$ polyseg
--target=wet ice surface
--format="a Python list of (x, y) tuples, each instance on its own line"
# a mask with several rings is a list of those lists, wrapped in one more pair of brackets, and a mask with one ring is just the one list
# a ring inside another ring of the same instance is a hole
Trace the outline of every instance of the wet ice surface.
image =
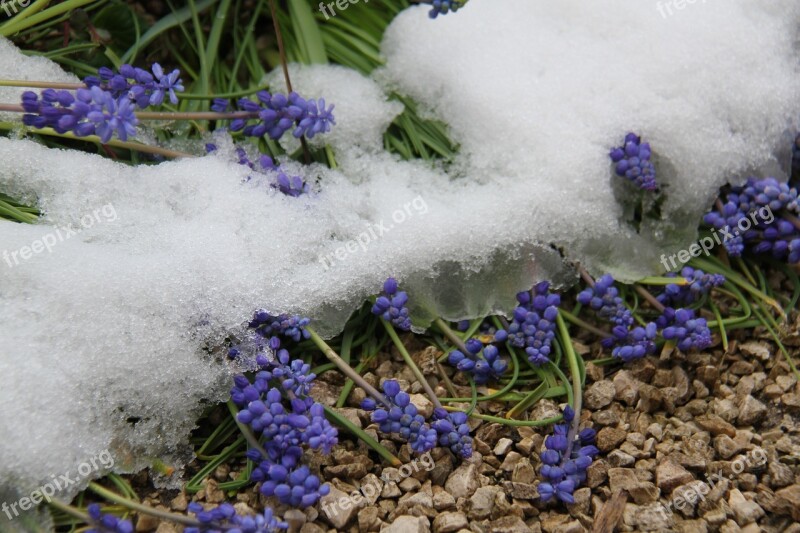
[[(0, 248), (18, 256), (0, 259), (0, 459), (0, 484), (28, 490), (109, 448), (120, 471), (136, 470), (157, 456), (179, 466), (188, 458), (186, 438), (204, 404), (225, 399), (230, 372), (217, 356), (226, 334), (242, 325), (256, 307), (309, 314), (324, 333), (335, 334), (351, 311), (393, 274), (410, 293), (419, 319), (440, 314), (453, 319), (508, 308), (515, 292), (544, 277), (568, 283), (571, 275), (557, 251), (597, 272), (609, 270), (626, 279), (659, 272), (659, 256), (685, 247), (694, 236), (695, 220), (727, 179), (776, 167), (775, 157), (795, 119), (797, 96), (795, 35), (800, 7), (791, 2), (734, 1), (692, 5), (663, 18), (653, 2), (553, 3), (504, 0), (475, 0), (456, 14), (429, 21), (424, 7), (408, 9), (390, 26), (383, 47), (388, 64), (373, 80), (338, 67), (294, 68), (293, 81), (298, 92), (336, 104), (337, 126), (327, 138), (339, 165), (336, 171), (286, 162), (286, 168), (313, 183), (314, 194), (299, 199), (282, 197), (230, 160), (231, 143), (219, 137), (220, 153), (206, 158), (132, 167), (82, 153), (47, 149), (31, 141), (0, 139), (0, 190), (39, 203), (46, 215), (37, 227), (0, 222)], [(461, 152), (450, 167), (403, 161), (383, 151), (381, 133), (402, 108), (386, 96), (392, 89), (409, 95), (449, 126)], [(633, 129), (653, 144), (664, 195), (660, 218), (645, 221), (639, 233), (626, 221), (626, 206), (638, 196), (613, 174), (606, 152)], [(0, 55), (0, 71), (50, 80), (62, 76), (54, 66), (7, 51)], [(67, 225), (82, 231), (65, 236)]]

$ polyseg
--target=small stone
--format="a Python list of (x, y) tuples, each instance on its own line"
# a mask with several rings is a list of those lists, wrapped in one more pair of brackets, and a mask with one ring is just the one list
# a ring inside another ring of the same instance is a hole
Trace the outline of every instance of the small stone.
[(616, 389), (614, 383), (609, 380), (603, 380), (595, 383), (588, 387), (584, 394), (584, 404), (586, 408), (593, 410), (600, 409), (610, 404), (613, 400), (616, 394)]
[(767, 344), (763, 342), (751, 341), (739, 345), (739, 348), (744, 354), (755, 357), (763, 361), (769, 360), (771, 356), (771, 353)]
[(672, 490), (681, 485), (691, 482), (694, 478), (691, 473), (671, 459), (667, 459), (659, 464), (656, 468), (656, 479), (658, 487), (664, 494), (670, 494)]
[(499, 486), (486, 486), (478, 488), (469, 500), (469, 509), (468, 514), (471, 520), (480, 520), (489, 518), (494, 508), (497, 494), (503, 491)]
[(420, 394), (411, 394), (410, 397), (411, 404), (415, 406), (420, 414), (426, 419), (430, 418), (433, 412), (433, 405), (426, 395)]
[(141, 533), (145, 532), (154, 531), (158, 526), (161, 521), (157, 518), (147, 514), (140, 513), (136, 522), (135, 531), (137, 533)]
[(739, 424), (746, 425), (753, 425), (757, 422), (763, 419), (767, 412), (767, 407), (761, 402), (750, 395), (747, 395), (743, 400), (739, 406), (739, 414), (737, 420)]
[(515, 467), (511, 476), (511, 481), (518, 483), (531, 483), (536, 479), (535, 470), (528, 458), (523, 458)]
[(671, 530), (673, 525), (673, 517), (670, 513), (666, 512), (663, 506), (659, 503), (654, 503), (643, 506), (627, 503), (623, 513), (623, 522), (627, 525), (634, 528), (638, 531), (648, 531)]
[(621, 467), (632, 466), (635, 462), (635, 458), (632, 456), (620, 450), (613, 450), (607, 457), (610, 466), (615, 467)]
[(661, 406), (664, 399), (664, 395), (661, 389), (641, 382), (639, 385), (639, 390), (640, 400), (636, 408), (648, 413), (653, 413)]
[(178, 533), (178, 530), (175, 525), (171, 524), (167, 522), (161, 522), (155, 531), (155, 533)]
[(360, 491), (371, 505), (375, 504), (380, 496), (381, 491), (383, 487), (383, 482), (374, 474), (370, 473), (360, 480)]
[(734, 426), (719, 416), (714, 414), (708, 414), (697, 417), (695, 421), (699, 427), (715, 436), (723, 434), (731, 438), (735, 436), (736, 430)]
[(458, 531), (463, 528), (467, 529), (469, 524), (466, 515), (460, 512), (446, 512), (438, 515), (433, 522), (433, 533), (453, 533)]
[(350, 479), (360, 479), (367, 475), (367, 469), (364, 463), (352, 463), (348, 464), (344, 464), (329, 466), (325, 468), (324, 473), (327, 479), (339, 478)]
[(602, 411), (597, 411), (592, 414), (592, 420), (597, 424), (601, 426), (615, 426), (619, 424), (620, 420), (619, 414), (614, 411), (610, 410), (606, 410)]
[(728, 503), (734, 514), (738, 525), (742, 526), (754, 522), (764, 515), (764, 510), (755, 502), (746, 499), (738, 489), (734, 489), (730, 491)]
[(324, 512), (320, 514), (335, 528), (339, 530), (343, 529), (357, 514), (359, 510), (365, 503), (363, 498), (359, 501), (352, 498), (346, 493), (331, 485), (329, 493), (320, 499), (320, 506)]
[(740, 452), (744, 447), (727, 435), (719, 435), (714, 440), (714, 447), (718, 454), (724, 459), (728, 459)]
[(783, 392), (787, 392), (796, 385), (797, 381), (796, 377), (791, 374), (786, 375), (781, 375), (776, 378), (775, 381), (777, 385)]
[(630, 372), (626, 370), (621, 370), (614, 376), (613, 381), (615, 389), (615, 399), (625, 403), (630, 406), (634, 406), (639, 396), (639, 386), (641, 385), (638, 381), (634, 379)]
[(479, 486), (478, 473), (477, 468), (475, 464), (462, 464), (448, 477), (445, 486), (445, 490), (450, 493), (453, 497), (457, 499), (462, 497), (466, 498), (471, 496)]
[(180, 511), (184, 511), (187, 509), (188, 503), (186, 495), (183, 491), (176, 496), (172, 501), (171, 499), (170, 505), (173, 510)]
[(508, 438), (500, 438), (494, 448), (493, 453), (498, 456), (504, 456), (510, 449), (513, 445), (513, 441)]
[(379, 516), (380, 512), (378, 508), (374, 506), (370, 506), (363, 509), (358, 512), (358, 527), (359, 531), (367, 532), (370, 531), (376, 531), (380, 528), (381, 521)]
[(455, 499), (451, 494), (444, 490), (439, 487), (434, 487), (441, 489), (438, 491), (434, 490), (433, 498), (433, 502), (434, 508), (438, 511), (442, 511), (455, 508), (456, 503)]
[(775, 502), (778, 509), (781, 514), (791, 515), (794, 520), (800, 521), (800, 484), (795, 484), (779, 490), (775, 492), (776, 501)]
[(770, 475), (771, 486), (777, 488), (784, 487), (794, 482), (794, 475), (790, 467), (778, 461), (773, 460), (769, 464), (768, 469), (769, 477)]
[(602, 460), (595, 460), (587, 469), (587, 486), (591, 488), (596, 488), (605, 482), (608, 477), (608, 471), (609, 467), (607, 462), (601, 459)]
[(381, 533), (430, 533), (430, 523), (427, 517), (421, 516), (402, 515), (395, 518), (388, 526), (381, 529)]
[(400, 489), (405, 492), (417, 491), (421, 486), (420, 481), (412, 477), (408, 477), (400, 482), (398, 485)]
[(621, 428), (606, 427), (600, 430), (597, 435), (597, 447), (602, 452), (608, 452), (618, 447), (625, 439), (627, 435), (627, 431)]
[(530, 455), (535, 446), (535, 441), (533, 437), (525, 437), (519, 442), (515, 446), (518, 451), (524, 455)]
[(303, 525), (307, 522), (307, 518), (305, 514), (298, 509), (289, 509), (283, 514), (283, 519), (289, 526), (290, 531), (297, 531), (301, 529)]
[(517, 500), (532, 500), (538, 498), (539, 495), (535, 484), (528, 483), (508, 482), (503, 482), (503, 488), (507, 495)]
[(651, 435), (653, 437), (658, 441), (661, 441), (663, 436), (663, 426), (657, 423), (653, 423), (648, 426), (647, 431), (647, 435)]
[(732, 400), (726, 398), (722, 399), (715, 398), (712, 402), (712, 406), (713, 412), (729, 423), (733, 423), (739, 415), (739, 410), (733, 402)]
[(680, 533), (707, 533), (708, 529), (707, 524), (704, 520), (685, 520), (676, 524), (677, 530)]
[(506, 456), (500, 468), (507, 472), (512, 472), (516, 465), (523, 457), (517, 452), (511, 450)]

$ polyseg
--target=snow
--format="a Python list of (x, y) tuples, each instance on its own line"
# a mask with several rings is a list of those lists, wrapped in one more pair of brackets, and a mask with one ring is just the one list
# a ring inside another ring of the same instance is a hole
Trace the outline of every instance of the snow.
[[(695, 222), (721, 184), (751, 172), (774, 171), (795, 122), (797, 55), (795, 45), (800, 5), (784, 0), (764, 5), (754, 0), (696, 3), (663, 18), (654, 2), (532, 2), (524, 0), (473, 0), (459, 13), (429, 21), (424, 6), (407, 9), (389, 28), (382, 47), (388, 65), (371, 79), (339, 67), (292, 67), (294, 90), (335, 104), (337, 127), (323, 139), (336, 155), (337, 170), (285, 161), (284, 166), (313, 183), (313, 195), (285, 198), (256, 180), (244, 181), (249, 171), (233, 162), (231, 141), (219, 136), (220, 151), (208, 157), (132, 167), (96, 155), (49, 149), (32, 141), (0, 139), (0, 191), (37, 202), (46, 213), (38, 226), (0, 222), (0, 251), (17, 252), (18, 264), (0, 257), (0, 436), (0, 488), (28, 491), (109, 448), (117, 471), (134, 471), (158, 456), (179, 468), (188, 458), (187, 436), (203, 406), (225, 399), (232, 371), (218, 349), (227, 334), (238, 330), (256, 307), (307, 314), (325, 335), (337, 332), (351, 311), (393, 274), (411, 295), (420, 327), (434, 314), (454, 319), (509, 308), (513, 293), (543, 278), (569, 284), (574, 275), (561, 257), (629, 279), (660, 272), (659, 256), (685, 247), (694, 238)], [(402, 108), (386, 96), (393, 90), (412, 96), (430, 115), (446, 122), (461, 151), (450, 167), (401, 160), (383, 150), (381, 134)], [(639, 233), (625, 219), (636, 196), (614, 175), (606, 152), (632, 129), (652, 143), (666, 198), (659, 218), (645, 221)], [(42, 59), (24, 57), (0, 39), (0, 72), (45, 79), (68, 78)], [(70, 224), (81, 231), (62, 240), (58, 233)], [(280, 87), (279, 72), (269, 78)]]

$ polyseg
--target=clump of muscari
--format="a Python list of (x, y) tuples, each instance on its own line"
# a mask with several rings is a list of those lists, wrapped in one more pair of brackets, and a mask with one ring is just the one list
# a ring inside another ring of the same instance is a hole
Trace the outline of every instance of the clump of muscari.
[(424, 3), (431, 4), (431, 9), (429, 12), (429, 18), (434, 19), (440, 15), (445, 15), (451, 12), (455, 12), (466, 4), (468, 0), (424, 0)]
[[(236, 118), (231, 121), (230, 126), (231, 131), (241, 131), (245, 136), (260, 137), (266, 135), (275, 140), (280, 139), (286, 131), (292, 129), (292, 135), (297, 138), (304, 137), (311, 139), (316, 135), (330, 131), (331, 125), (335, 125), (335, 119), (332, 113), (334, 106), (327, 107), (324, 99), (305, 99), (293, 91), (288, 96), (278, 93), (273, 94), (263, 90), (256, 93), (256, 102), (247, 98), (242, 98), (237, 101), (238, 108), (253, 115), (252, 117)], [(228, 112), (229, 102), (223, 99), (214, 99), (211, 109), (218, 112)]]
[[(725, 277), (720, 274), (708, 274), (699, 269), (686, 266), (680, 271), (680, 276), (686, 280), (687, 284), (683, 285), (673, 284), (666, 285), (663, 292), (657, 296), (657, 300), (666, 306), (672, 307), (689, 305), (697, 301), (709, 292), (713, 288), (722, 285), (725, 281)], [(677, 277), (677, 273), (668, 273), (665, 277)]]
[(184, 528), (184, 533), (274, 533), (278, 531), (288, 529), (288, 523), (276, 519), (271, 508), (266, 508), (262, 514), (250, 515), (239, 515), (231, 504), (224, 503), (212, 509), (204, 510), (203, 506), (195, 501), (188, 505), (188, 511), (194, 514), (201, 526)]
[(517, 294), (518, 307), (514, 310), (512, 320), (507, 330), (499, 330), (495, 332), (495, 340), (499, 342), (507, 341), (514, 347), (524, 348), (530, 362), (537, 366), (543, 365), (550, 361), (549, 356), (551, 352), (552, 343), (555, 338), (556, 321), (561, 300), (559, 294), (550, 292), (549, 282), (545, 281), (535, 285), (531, 291), (524, 291)]
[(498, 348), (492, 344), (485, 346), (477, 339), (473, 338), (465, 341), (466, 352), (459, 350), (452, 350), (448, 356), (448, 363), (459, 370), (470, 374), (477, 384), (484, 384), (490, 381), (498, 379), (504, 374), (508, 367), (508, 363), (500, 357)]
[(537, 487), (541, 500), (545, 502), (554, 498), (568, 504), (574, 503), (574, 492), (586, 479), (586, 471), (599, 451), (595, 444), (596, 432), (592, 429), (588, 428), (576, 433), (576, 425), (572, 424), (575, 414), (573, 409), (568, 406), (564, 410), (564, 423), (554, 425), (553, 434), (545, 439), (545, 449), (540, 456), (542, 463), (540, 474), (543, 479)]
[(90, 520), (89, 522), (91, 527), (84, 533), (133, 533), (134, 529), (130, 521), (121, 519), (111, 514), (102, 514), (99, 504), (90, 504), (87, 508), (87, 512)]
[(184, 90), (180, 76), (180, 71), (176, 69), (166, 74), (160, 64), (155, 63), (151, 66), (152, 74), (146, 70), (126, 64), (122, 65), (117, 72), (107, 67), (100, 67), (97, 75), (88, 76), (83, 80), (87, 87), (97, 87), (109, 93), (116, 99), (126, 96), (132, 100), (140, 108), (145, 108), (149, 106), (160, 106), (167, 95), (173, 106), (179, 102), (176, 93)]
[(577, 295), (577, 299), (579, 303), (592, 309), (597, 313), (600, 318), (610, 322), (616, 326), (620, 326), (627, 329), (635, 322), (632, 313), (624, 304), (623, 300), (619, 295), (619, 291), (615, 284), (614, 278), (610, 274), (606, 274), (596, 280), (594, 286), (585, 289)]
[(705, 318), (695, 316), (694, 310), (688, 309), (675, 309), (667, 307), (656, 321), (657, 325), (662, 329), (662, 336), (667, 340), (674, 341), (678, 349), (685, 352), (694, 349), (704, 349), (712, 344), (712, 337)]
[(60, 134), (71, 133), (78, 137), (84, 137), (97, 134), (103, 143), (107, 143), (115, 133), (123, 142), (135, 135), (138, 120), (134, 112), (134, 102), (126, 96), (115, 98), (108, 92), (96, 86), (87, 89), (77, 89), (74, 93), (64, 90), (44, 89), (40, 96), (31, 91), (26, 91), (22, 94), (23, 124), (39, 129), (50, 127)]
[(744, 185), (732, 187), (720, 196), (719, 203), (704, 216), (704, 223), (725, 235), (724, 246), (730, 256), (739, 257), (746, 250), (759, 254), (768, 254), (777, 259), (784, 259), (793, 264), (800, 262), (800, 211), (797, 200), (798, 194), (796, 189), (771, 177), (763, 178), (750, 177)]
[(408, 296), (406, 292), (402, 291), (398, 291), (398, 283), (394, 278), (390, 277), (384, 283), (383, 288), (383, 292), (376, 300), (372, 308), (372, 313), (383, 318), (399, 329), (405, 331), (409, 331), (412, 325), (407, 306)]
[[(305, 182), (301, 176), (291, 176), (284, 172), (280, 165), (275, 163), (273, 159), (266, 155), (261, 155), (257, 164), (252, 161), (243, 148), (237, 146), (236, 151), (239, 164), (248, 167), (256, 172), (275, 178), (270, 187), (279, 190), (282, 194), (293, 197), (297, 197), (310, 192), (310, 186)], [(217, 146), (212, 143), (207, 143), (205, 147), (207, 154), (217, 150)], [(248, 176), (247, 181), (251, 180), (253, 176)]]
[(309, 394), (315, 375), (310, 372), (310, 365), (299, 359), (291, 360), (288, 351), (280, 347), (280, 339), (273, 337), (269, 340), (270, 351), (258, 355), (256, 359), (259, 369), (251, 379), (243, 375), (236, 375), (230, 398), (240, 409), (236, 420), (248, 425), (259, 438), (263, 450), (250, 448), (246, 456), (257, 464), (251, 475), (251, 481), (262, 482), (260, 492), (266, 496), (275, 496), (283, 503), (298, 507), (312, 506), (323, 496), (329, 492), (329, 486), (321, 483), (319, 478), (300, 462), (305, 447), (329, 453), (338, 440), (338, 431), (326, 420), (323, 406), (312, 399)]
[(462, 457), (470, 457), (472, 453), (472, 440), (467, 423), (467, 414), (459, 412), (448, 412), (440, 407), (433, 411), (433, 420), (430, 424), (419, 412), (417, 408), (410, 401), (410, 395), (400, 389), (399, 383), (395, 380), (385, 380), (382, 385), (384, 397), (378, 401), (385, 400), (388, 405), (383, 404), (379, 405), (374, 398), (367, 398), (362, 401), (361, 408), (371, 412), (371, 418), (383, 433), (393, 435), (410, 444), (413, 451), (423, 453), (432, 449), (438, 444), (449, 447), (454, 453)]
[(633, 133), (628, 133), (622, 146), (613, 148), (609, 154), (611, 159), (615, 164), (615, 171), (618, 176), (625, 178), (643, 190), (652, 191), (657, 188), (655, 168), (651, 160), (651, 149), (649, 143), (642, 143), (640, 137)]

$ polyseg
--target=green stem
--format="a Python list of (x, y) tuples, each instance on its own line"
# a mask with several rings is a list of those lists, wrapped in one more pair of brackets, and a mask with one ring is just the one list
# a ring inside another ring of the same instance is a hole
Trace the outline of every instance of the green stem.
[(580, 374), (580, 368), (577, 359), (577, 355), (574, 351), (568, 329), (560, 312), (556, 319), (560, 335), (564, 346), (564, 350), (569, 367), (572, 380), (573, 396), (574, 403), (573, 408), (575, 414), (573, 419), (568, 437), (568, 448), (563, 457), (570, 457), (573, 445), (575, 435), (580, 422), (582, 403), (582, 386)]
[(447, 325), (445, 321), (440, 318), (438, 318), (433, 322), (441, 332), (461, 351), (466, 354), (468, 351), (462, 339)]
[(381, 321), (398, 350), (406, 363), (411, 369), (415, 376), (422, 386), (426, 393), (430, 398), (435, 408), (442, 408), (442, 404), (436, 395), (425, 377), (408, 352), (391, 323), (381, 318)]
[(327, 406), (323, 406), (328, 417), (355, 435), (388, 461), (395, 467), (402, 465), (402, 462), (396, 457), (386, 448), (379, 443), (363, 430), (351, 422), (346, 418), (340, 415)]
[(371, 385), (341, 358), (311, 327), (306, 326), (306, 331), (308, 331), (314, 344), (322, 351), (325, 356), (333, 363), (348, 377), (360, 386), (369, 394), (382, 403), (388, 408), (392, 407), (391, 403), (387, 400), (383, 394), (378, 391)]
[(159, 518), (192, 527), (201, 527), (200, 522), (187, 516), (159, 510), (127, 498), (121, 496), (114, 492), (109, 490), (95, 482), (90, 482), (88, 488), (96, 494), (108, 500), (121, 505), (127, 508)]

